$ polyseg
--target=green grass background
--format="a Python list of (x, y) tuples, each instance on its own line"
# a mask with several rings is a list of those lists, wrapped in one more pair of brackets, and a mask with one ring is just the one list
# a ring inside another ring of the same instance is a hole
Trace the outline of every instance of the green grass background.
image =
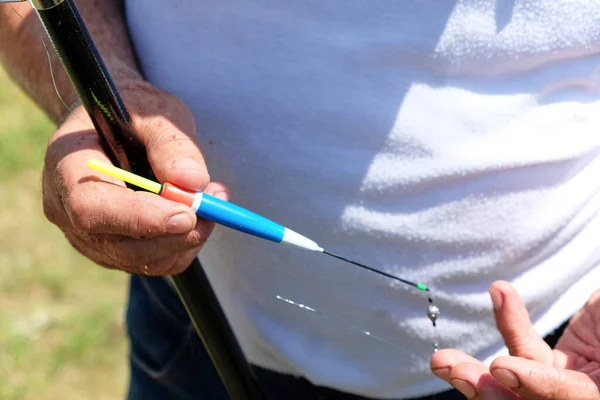
[(60, 231), (46, 220), (42, 212), (41, 193), (41, 171), (47, 141), (53, 132), (54, 127), (41, 111), (10, 80), (0, 68), (0, 400), (123, 399), (128, 379), (126, 334), (123, 322), (128, 279), (125, 274), (101, 268), (87, 260), (72, 249)]

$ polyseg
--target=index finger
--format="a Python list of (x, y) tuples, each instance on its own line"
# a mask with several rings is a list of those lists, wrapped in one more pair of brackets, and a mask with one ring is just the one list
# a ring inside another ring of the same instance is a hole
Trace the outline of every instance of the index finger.
[[(133, 121), (135, 129), (146, 148), (148, 157), (153, 170), (160, 182), (169, 182), (188, 189), (198, 191), (204, 191), (210, 181), (210, 178), (200, 146), (195, 137), (196, 129), (192, 113), (179, 99), (153, 86), (140, 88), (144, 93), (143, 102), (133, 98), (129, 99), (136, 105), (130, 111), (138, 116)], [(156, 110), (161, 110), (157, 115)]]
[(492, 284), (490, 288), (490, 293), (494, 307), (496, 322), (498, 329), (502, 335), (511, 355), (519, 356), (551, 364), (554, 358), (551, 348), (549, 346), (537, 332), (532, 324), (526, 307), (516, 290), (508, 282), (498, 281)]

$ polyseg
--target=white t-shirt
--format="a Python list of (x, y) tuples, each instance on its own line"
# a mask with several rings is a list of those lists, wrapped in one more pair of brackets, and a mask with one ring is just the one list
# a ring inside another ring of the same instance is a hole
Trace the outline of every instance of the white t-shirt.
[[(539, 332), (544, 336), (578, 310), (600, 282), (600, 191), (600, 2), (593, 0), (400, 0), (127, 0), (127, 16), (140, 61), (149, 80), (184, 99), (195, 115), (201, 144), (213, 179), (229, 185), (233, 202), (264, 215), (317, 241), (320, 245), (402, 277), (430, 285), (442, 313), (438, 325), (442, 347), (456, 347), (487, 361), (505, 350), (494, 323), (487, 287), (496, 279), (510, 280), (524, 297)], [(272, 243), (219, 227), (199, 255), (250, 362), (281, 372), (302, 376), (317, 384), (371, 397), (398, 398), (425, 395), (448, 388), (429, 371), (433, 335), (425, 293), (322, 255)], [(276, 295), (316, 309), (318, 313), (278, 300)]]

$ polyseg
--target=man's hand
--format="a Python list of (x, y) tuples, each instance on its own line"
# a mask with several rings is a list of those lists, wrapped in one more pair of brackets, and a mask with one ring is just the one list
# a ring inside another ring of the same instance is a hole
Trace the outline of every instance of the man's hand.
[(511, 355), (497, 358), (489, 368), (474, 358), (455, 349), (444, 350), (434, 354), (431, 360), (432, 371), (438, 376), (451, 384), (470, 399), (486, 400), (495, 399), (557, 400), (585, 400), (600, 399), (600, 291), (596, 292), (581, 311), (573, 317), (554, 350), (550, 348), (532, 326), (528, 313), (518, 293), (506, 282), (495, 282), (490, 289), (497, 324)]
[[(83, 109), (79, 108), (62, 124), (50, 141), (46, 156), (43, 178), (44, 211), (48, 219), (59, 227), (73, 246), (86, 256), (101, 265), (139, 274), (172, 275), (182, 272), (194, 258), (214, 227), (213, 223), (197, 219), (193, 211), (188, 207), (162, 198), (154, 194), (130, 190), (120, 181), (87, 168), (88, 159), (93, 158), (110, 163), (100, 145), (100, 141)], [(206, 192), (228, 201), (228, 190), (223, 184), (211, 183), (200, 149), (194, 141), (195, 129), (193, 118), (186, 106), (174, 97), (145, 82), (133, 81), (118, 85), (132, 117), (135, 130), (146, 147), (149, 160), (155, 174), (160, 182), (170, 182), (189, 189)]]
[[(87, 257), (104, 266), (141, 274), (170, 275), (182, 272), (195, 256), (213, 228), (213, 223), (198, 221), (190, 208), (166, 200), (156, 195), (128, 190), (123, 183), (89, 169), (86, 162), (91, 158), (109, 162), (84, 110), (80, 107), (70, 115), (51, 139), (46, 157), (43, 181), (44, 210), (48, 219), (62, 229), (71, 244)], [(189, 189), (200, 190), (228, 200), (227, 190), (223, 185), (211, 183), (200, 150), (194, 142), (195, 129), (191, 113), (180, 101), (142, 80), (123, 15), (123, 0), (78, 0), (78, 7), (112, 77), (116, 82), (133, 119), (134, 128), (146, 147), (150, 163), (160, 182), (168, 181)], [(33, 9), (28, 3), (0, 6), (0, 60), (11, 76), (56, 123), (63, 121), (66, 111), (55, 90), (69, 106), (77, 101), (77, 96), (54, 51), (47, 54), (35, 30), (41, 27)], [(48, 57), (54, 72), (54, 81), (48, 75)]]

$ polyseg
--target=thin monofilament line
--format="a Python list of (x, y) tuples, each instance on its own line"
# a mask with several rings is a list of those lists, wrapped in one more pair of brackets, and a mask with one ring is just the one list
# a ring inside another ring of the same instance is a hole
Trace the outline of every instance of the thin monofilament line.
[(73, 110), (68, 106), (59, 92), (52, 64), (52, 60), (51, 56), (44, 39), (42, 35), (34, 28), (28, 25), (28, 23), (22, 15), (14, 8), (12, 4), (8, 3), (13, 12), (23, 21), (26, 28), (40, 39), (44, 49), (47, 59), (49, 67), (49, 71), (55, 92), (58, 98), (64, 107), (69, 113), (73, 115), (79, 120), (86, 125), (92, 129), (95, 129), (89, 122), (84, 120), (77, 115), (73, 113)]
[(349, 328), (357, 331), (364, 335), (388, 345), (394, 347), (399, 348), (401, 347), (397, 344), (389, 341), (362, 328), (355, 325), (349, 324), (348, 322), (306, 305), (291, 300), (278, 295), (274, 296), (279, 300), (290, 305), (295, 306), (305, 311), (311, 312), (321, 316), (343, 326), (345, 328)]
[(323, 249), (323, 254), (326, 254), (330, 256), (338, 259), (352, 264), (381, 275), (386, 277), (403, 283), (414, 287), (422, 291), (430, 291), (425, 285), (421, 283), (417, 283), (400, 278), (390, 274), (383, 271), (378, 270), (361, 263), (351, 260)]

